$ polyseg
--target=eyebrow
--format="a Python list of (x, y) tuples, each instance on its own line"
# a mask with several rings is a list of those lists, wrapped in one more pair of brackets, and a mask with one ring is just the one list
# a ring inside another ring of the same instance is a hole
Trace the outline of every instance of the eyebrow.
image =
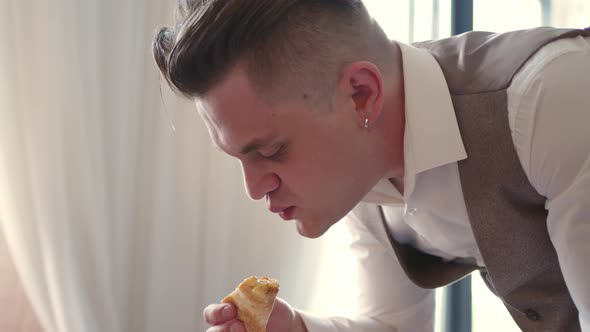
[(243, 147), (240, 151), (240, 153), (245, 155), (262, 147), (269, 144), (269, 143), (275, 139), (274, 135), (263, 138), (256, 138), (251, 141)]

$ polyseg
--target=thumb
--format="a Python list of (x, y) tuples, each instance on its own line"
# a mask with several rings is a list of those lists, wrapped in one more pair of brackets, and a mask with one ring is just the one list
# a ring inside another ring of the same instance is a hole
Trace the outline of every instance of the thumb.
[(289, 331), (290, 327), (292, 326), (296, 316), (296, 314), (294, 310), (287, 302), (280, 298), (276, 298), (272, 309), (271, 314), (267, 323), (267, 332), (280, 332)]

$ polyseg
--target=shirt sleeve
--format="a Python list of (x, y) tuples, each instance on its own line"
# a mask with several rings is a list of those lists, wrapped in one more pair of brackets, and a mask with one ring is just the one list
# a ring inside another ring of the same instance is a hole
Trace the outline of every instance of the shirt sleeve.
[(590, 175), (590, 100), (589, 96), (590, 78), (590, 38), (580, 38), (564, 41), (562, 51), (549, 58), (534, 71), (530, 72), (529, 84), (522, 91), (521, 102), (514, 120), (516, 135), (515, 144), (525, 171), (534, 188), (541, 194), (547, 197), (546, 207), (548, 211), (547, 223), (549, 235), (557, 253), (560, 266), (567, 286), (579, 313), (580, 323), (584, 332), (590, 331), (590, 284), (587, 279), (590, 274)]
[(352, 236), (351, 250), (357, 260), (358, 298), (359, 305), (357, 318), (339, 318), (335, 317), (325, 318), (317, 317), (304, 312), (299, 312), (310, 332), (342, 332), (346, 331), (389, 332), (426, 332), (434, 330), (434, 310), (435, 298), (434, 291), (420, 288), (410, 281), (401, 267), (391, 247), (380, 242), (370, 230), (366, 227), (365, 222), (381, 222), (377, 220), (363, 220), (365, 216), (353, 212), (345, 219)]

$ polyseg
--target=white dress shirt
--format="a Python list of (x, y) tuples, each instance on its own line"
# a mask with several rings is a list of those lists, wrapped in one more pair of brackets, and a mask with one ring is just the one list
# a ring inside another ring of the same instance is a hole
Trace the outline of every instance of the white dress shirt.
[[(322, 318), (300, 312), (310, 332), (347, 331), (433, 331), (434, 311), (434, 291), (418, 288), (407, 277), (400, 266), (385, 233), (375, 204), (383, 205), (390, 233), (401, 243), (409, 243), (420, 250), (450, 260), (456, 259), (473, 262), (483, 267), (483, 261), (471, 230), (460, 181), (457, 162), (467, 157), (459, 131), (445, 79), (436, 61), (427, 51), (399, 43), (402, 51), (406, 107), (404, 196), (386, 179), (381, 180), (347, 218), (353, 241), (351, 248), (359, 264), (359, 318)], [(547, 222), (550, 237), (556, 249), (566, 283), (579, 312), (583, 332), (590, 332), (590, 206), (590, 77), (590, 38), (577, 37), (550, 43), (537, 52), (516, 75), (508, 89), (509, 123), (515, 148), (528, 179), (536, 190), (547, 198), (546, 207), (549, 211)]]

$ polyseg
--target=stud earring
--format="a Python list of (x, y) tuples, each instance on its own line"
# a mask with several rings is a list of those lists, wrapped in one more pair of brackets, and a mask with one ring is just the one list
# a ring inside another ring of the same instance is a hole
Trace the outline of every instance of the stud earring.
[(368, 118), (365, 118), (364, 122), (364, 126), (367, 130), (369, 127), (369, 122)]

